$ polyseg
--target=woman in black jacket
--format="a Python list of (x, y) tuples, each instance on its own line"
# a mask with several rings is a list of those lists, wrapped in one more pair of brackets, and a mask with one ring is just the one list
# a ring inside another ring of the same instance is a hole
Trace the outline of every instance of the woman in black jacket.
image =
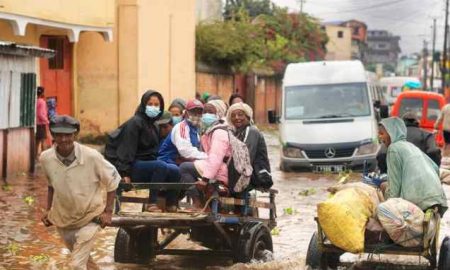
[[(269, 189), (273, 184), (271, 173), (270, 165), (267, 152), (267, 148), (263, 134), (254, 126), (252, 124), (253, 111), (249, 105), (241, 102), (233, 104), (228, 110), (227, 115), (227, 122), (232, 128), (233, 132), (236, 137), (247, 145), (250, 155), (250, 159), (253, 169), (253, 174), (250, 181), (250, 188), (261, 189)], [(229, 173), (229, 181), (230, 187), (235, 181), (236, 175)]]
[[(124, 182), (128, 183), (133, 182), (155, 182), (178, 181), (180, 175), (168, 175), (169, 172), (164, 162), (157, 160), (160, 142), (160, 138), (158, 129), (155, 123), (162, 115), (164, 110), (164, 101), (162, 96), (158, 91), (148, 90), (143, 95), (134, 116), (127, 121), (114, 132), (116, 134), (111, 134), (105, 150), (105, 155), (117, 168)], [(157, 199), (157, 191), (151, 191), (149, 211), (159, 210), (156, 205)], [(176, 196), (167, 194), (167, 204), (170, 205), (176, 203)]]

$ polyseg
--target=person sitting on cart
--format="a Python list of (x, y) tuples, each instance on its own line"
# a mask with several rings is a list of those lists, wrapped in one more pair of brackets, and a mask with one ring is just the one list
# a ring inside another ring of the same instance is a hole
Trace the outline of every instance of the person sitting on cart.
[(381, 188), (384, 192), (386, 199), (393, 198), (402, 198), (413, 203), (425, 211), (430, 208), (438, 207), (441, 217), (447, 209), (447, 203), (446, 196), (441, 184), (439, 176), (439, 169), (435, 163), (424, 153), (412, 143), (406, 141), (407, 128), (403, 120), (397, 117), (392, 117), (381, 120), (379, 131), (379, 139), (384, 143), (387, 148), (387, 167), (388, 181), (382, 184)]
[[(141, 98), (141, 102), (134, 115), (115, 131), (109, 135), (108, 142), (105, 149), (105, 155), (108, 160), (116, 166), (125, 183), (136, 182), (159, 182), (178, 181), (177, 176), (171, 175), (165, 163), (157, 159), (160, 142), (160, 136), (156, 121), (160, 119), (164, 110), (164, 99), (160, 93), (152, 90), (147, 90)], [(149, 204), (147, 208), (148, 211), (158, 211), (162, 210), (157, 206), (157, 190), (151, 190)], [(169, 207), (177, 203), (177, 199), (176, 194), (171, 193), (167, 195), (167, 204)]]
[[(253, 125), (253, 111), (250, 106), (242, 102), (238, 102), (230, 106), (227, 113), (227, 122), (230, 125), (234, 135), (241, 141), (247, 145), (249, 151), (251, 164), (253, 169), (253, 173), (251, 177), (249, 189), (269, 189), (273, 184), (271, 173), (270, 164), (267, 152), (267, 148), (263, 134)], [(239, 176), (235, 170), (229, 170), (229, 178), (230, 186), (234, 186)], [(229, 166), (234, 166), (231, 162)]]
[(177, 99), (174, 99), (168, 109), (171, 114), (173, 123), (175, 125), (179, 123), (183, 120), (183, 116), (186, 108), (186, 101), (180, 98), (175, 98)]
[(155, 122), (158, 127), (159, 131), (160, 139), (160, 146), (163, 144), (164, 140), (171, 132), (174, 126), (174, 124), (171, 113), (168, 111), (164, 111), (164, 112), (160, 119)]
[[(181, 182), (186, 183), (197, 183), (197, 188), (188, 190), (187, 194), (192, 198), (194, 204), (194, 208), (198, 209), (202, 207), (202, 203), (203, 191), (210, 180), (215, 180), (219, 182), (222, 187), (228, 186), (228, 172), (227, 161), (231, 155), (231, 147), (227, 129), (229, 128), (224, 122), (222, 118), (226, 115), (227, 105), (221, 100), (212, 100), (205, 104), (202, 119), (202, 124), (204, 132), (201, 138), (201, 146), (207, 155), (207, 159), (198, 160), (191, 162), (185, 162), (180, 165)], [(221, 188), (221, 192), (226, 192), (227, 188)]]

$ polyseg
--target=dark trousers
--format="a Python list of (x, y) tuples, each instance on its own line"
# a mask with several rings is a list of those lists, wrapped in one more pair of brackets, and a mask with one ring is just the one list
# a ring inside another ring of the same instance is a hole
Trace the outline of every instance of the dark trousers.
[[(201, 177), (195, 167), (193, 162), (185, 162), (180, 165), (180, 170), (181, 182), (184, 183), (194, 183)], [(194, 197), (202, 199), (201, 198), (201, 194), (202, 194), (197, 188), (193, 187), (191, 187), (186, 191), (186, 195), (187, 195), (192, 198)]]
[[(176, 183), (180, 181), (180, 176), (178, 168), (174, 168), (168, 164), (162, 161), (158, 160), (147, 160), (149, 161), (136, 160), (133, 165), (131, 178), (132, 182), (155, 183)], [(173, 190), (168, 190), (166, 193), (166, 200), (168, 205), (174, 205), (177, 201), (177, 192)], [(157, 203), (157, 198), (158, 190), (150, 189), (150, 203)]]

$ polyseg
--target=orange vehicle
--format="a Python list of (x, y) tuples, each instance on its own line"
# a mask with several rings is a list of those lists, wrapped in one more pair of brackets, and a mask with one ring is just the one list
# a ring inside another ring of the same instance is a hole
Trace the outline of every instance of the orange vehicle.
[[(405, 113), (410, 111), (415, 112), (420, 121), (420, 128), (433, 132), (434, 128), (434, 124), (438, 118), (442, 107), (446, 104), (445, 99), (442, 95), (433, 92), (419, 91), (407, 91), (399, 94), (392, 108), (391, 115), (392, 116), (402, 117)], [(436, 136), (436, 142), (439, 147), (443, 147), (444, 143), (442, 129), (442, 123)]]

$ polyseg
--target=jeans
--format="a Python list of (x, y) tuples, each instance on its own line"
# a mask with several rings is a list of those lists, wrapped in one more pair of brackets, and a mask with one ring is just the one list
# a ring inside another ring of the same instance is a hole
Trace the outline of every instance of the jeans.
[[(159, 160), (147, 160), (149, 161), (136, 160), (133, 165), (132, 172), (131, 176), (132, 182), (157, 183), (174, 183), (179, 182), (180, 176), (178, 169), (168, 165), (172, 165)], [(166, 194), (166, 200), (168, 205), (174, 205), (177, 201), (177, 192), (174, 190), (168, 190)], [(154, 204), (157, 202), (157, 198), (158, 190), (152, 189), (150, 191), (150, 203)]]

